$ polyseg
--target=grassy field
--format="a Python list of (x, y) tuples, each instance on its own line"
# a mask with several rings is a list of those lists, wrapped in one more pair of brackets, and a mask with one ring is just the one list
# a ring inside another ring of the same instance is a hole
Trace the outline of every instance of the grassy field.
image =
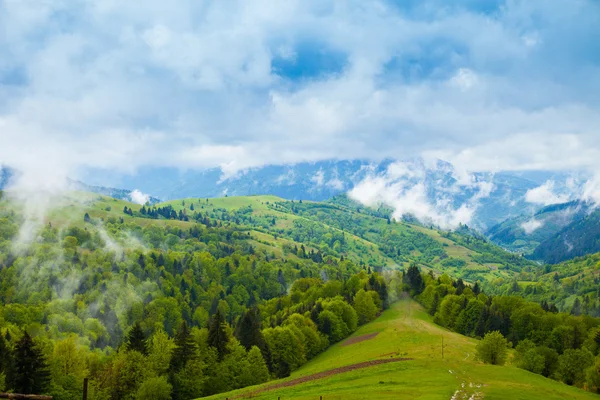
[[(251, 398), (256, 399), (318, 399), (322, 396), (323, 400), (346, 399), (521, 399), (595, 399), (596, 395), (545, 378), (511, 366), (495, 366), (485, 365), (475, 360), (475, 348), (477, 341), (446, 330), (434, 324), (428, 314), (415, 302), (407, 300), (397, 302), (375, 321), (362, 327), (354, 334), (354, 338), (373, 333), (378, 334), (371, 339), (348, 345), (338, 343), (293, 373), (289, 380), (340, 367), (366, 361), (399, 357), (408, 357), (414, 360), (379, 365), (330, 376), (289, 387), (260, 392), (275, 382), (209, 397), (213, 399)], [(442, 359), (442, 336), (444, 341), (444, 359)]]

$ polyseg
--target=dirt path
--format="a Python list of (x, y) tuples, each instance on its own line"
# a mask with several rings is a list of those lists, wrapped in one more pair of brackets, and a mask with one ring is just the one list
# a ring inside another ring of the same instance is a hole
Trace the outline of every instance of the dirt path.
[(369, 340), (375, 337), (380, 333), (378, 332), (374, 332), (376, 333), (372, 333), (363, 335), (356, 337), (352, 337), (345, 340), (341, 345), (343, 347)]
[(230, 399), (248, 398), (256, 396), (256, 395), (264, 392), (287, 387), (292, 387), (297, 385), (303, 383), (328, 377), (339, 374), (382, 364), (412, 360), (412, 358), (392, 358), (390, 359), (382, 359), (363, 362), (342, 367), (305, 376), (284, 382), (278, 383), (247, 393), (233, 397)]

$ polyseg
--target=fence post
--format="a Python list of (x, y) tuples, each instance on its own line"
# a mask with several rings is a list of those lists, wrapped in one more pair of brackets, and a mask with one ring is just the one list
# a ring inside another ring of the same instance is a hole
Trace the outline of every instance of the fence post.
[(88, 396), (88, 378), (86, 377), (83, 382), (83, 400), (87, 400)]

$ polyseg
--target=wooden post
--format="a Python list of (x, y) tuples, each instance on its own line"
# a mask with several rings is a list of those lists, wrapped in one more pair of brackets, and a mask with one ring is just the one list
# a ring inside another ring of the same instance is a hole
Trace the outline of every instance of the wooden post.
[(87, 400), (88, 396), (88, 378), (86, 377), (83, 382), (83, 400)]
[(6, 393), (0, 393), (0, 399), (5, 399), (26, 400), (53, 400), (53, 396), (38, 395), (28, 394)]

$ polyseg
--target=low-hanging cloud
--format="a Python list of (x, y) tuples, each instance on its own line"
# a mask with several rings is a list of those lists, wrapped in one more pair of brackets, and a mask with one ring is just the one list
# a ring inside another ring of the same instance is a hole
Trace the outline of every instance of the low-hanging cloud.
[[(393, 209), (393, 218), (398, 220), (407, 215), (413, 216), (423, 223), (436, 225), (444, 229), (454, 229), (463, 224), (470, 224), (479, 205), (480, 200), (490, 195), (494, 188), (493, 183), (473, 180), (467, 185), (462, 185), (456, 180), (451, 184), (445, 184), (441, 181), (432, 180), (427, 177), (427, 170), (425, 166), (419, 163), (410, 163), (396, 162), (389, 165), (386, 171), (381, 174), (368, 176), (360, 182), (348, 193), (351, 198), (367, 206), (377, 206), (383, 204)], [(472, 196), (458, 205), (454, 204), (452, 194), (463, 189), (470, 189), (475, 192)], [(428, 189), (432, 189), (435, 194), (433, 198), (428, 194)]]
[(544, 221), (534, 218), (531, 219), (525, 222), (520, 225), (524, 232), (528, 235), (532, 234), (534, 232), (544, 226)]
[(150, 198), (150, 195), (143, 193), (137, 189), (134, 189), (130, 194), (130, 199), (133, 203), (141, 205), (144, 205), (149, 202)]
[(77, 179), (86, 168), (133, 173), (142, 166), (193, 168), (221, 167), (228, 177), (244, 169), (267, 164), (334, 159), (403, 159), (409, 156), (432, 154), (469, 171), (496, 171), (506, 169), (596, 168), (599, 163), (598, 62), (592, 38), (600, 33), (596, 18), (598, 7), (594, 0), (568, 1), (499, 2), (486, 11), (464, 0), (439, 12), (440, 0), (401, 3), (383, 0), (345, 6), (320, 0), (277, 2), (259, 0), (236, 2), (175, 0), (169, 8), (158, 0), (117, 2), (112, 1), (72, 3), (52, 0), (43, 2), (10, 1), (0, 4), (0, 138), (0, 162), (22, 170)]
[(549, 180), (542, 185), (536, 188), (528, 190), (526, 193), (525, 198), (527, 202), (536, 204), (547, 205), (565, 203), (572, 199), (570, 194), (559, 194), (555, 193), (555, 181)]

